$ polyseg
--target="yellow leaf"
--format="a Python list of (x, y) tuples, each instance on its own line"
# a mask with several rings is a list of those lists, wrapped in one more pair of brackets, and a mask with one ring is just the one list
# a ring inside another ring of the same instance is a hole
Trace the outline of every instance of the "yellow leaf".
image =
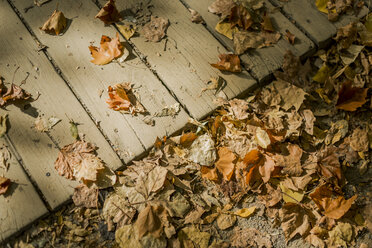
[(223, 35), (232, 40), (233, 38), (233, 33), (237, 32), (238, 30), (238, 28), (236, 27), (231, 28), (231, 23), (226, 23), (228, 22), (219, 21), (221, 22), (218, 22), (215, 28), (216, 31)]
[(365, 26), (368, 31), (371, 32), (372, 32), (372, 13), (370, 13), (366, 18)]
[(234, 214), (244, 218), (247, 218), (252, 215), (255, 211), (256, 207), (254, 206), (249, 208), (244, 208), (237, 210)]
[(327, 65), (323, 65), (318, 71), (316, 74), (315, 76), (314, 74), (313, 80), (320, 83), (324, 83), (327, 78), (328, 80), (328, 78), (330, 75), (331, 70), (330, 69)]
[(117, 26), (120, 32), (125, 38), (127, 40), (128, 40), (135, 34), (136, 30), (136, 26), (134, 24), (130, 23), (126, 23), (122, 24), (117, 24)]
[(301, 202), (304, 196), (304, 194), (299, 192), (291, 191), (293, 190), (286, 188), (282, 182), (279, 186), (281, 189), (283, 193), (283, 200), (287, 203), (291, 202), (292, 203), (297, 203)]
[(328, 14), (327, 4), (328, 0), (316, 0), (315, 4), (319, 11), (320, 11), (324, 13)]

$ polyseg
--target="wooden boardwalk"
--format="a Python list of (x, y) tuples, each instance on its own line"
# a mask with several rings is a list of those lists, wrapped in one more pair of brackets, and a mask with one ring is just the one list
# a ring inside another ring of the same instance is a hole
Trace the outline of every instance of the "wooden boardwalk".
[[(102, 22), (94, 17), (105, 1), (71, 0), (58, 1), (58, 7), (70, 21), (67, 31), (61, 36), (54, 36), (43, 33), (39, 29), (56, 7), (56, 2), (52, 1), (39, 7), (34, 7), (25, 11), (33, 2), (24, 0), (0, 0), (0, 75), (10, 83), (16, 70), (14, 81), (17, 85), (29, 74), (23, 88), (34, 95), (40, 94), (39, 98), (30, 105), (20, 107), (12, 106), (0, 110), (0, 115), (8, 114), (10, 126), (8, 132), (0, 141), (0, 146), (6, 146), (11, 154), (9, 171), (3, 171), (0, 167), (0, 173), (14, 181), (8, 195), (0, 195), (0, 243), (21, 230), (31, 223), (69, 200), (76, 184), (59, 176), (53, 166), (60, 148), (73, 142), (69, 129), (69, 118), (79, 123), (79, 131), (85, 134), (85, 139), (99, 146), (98, 154), (110, 168), (117, 169), (139, 157), (151, 148), (156, 138), (182, 130), (189, 118), (201, 119), (211, 113), (217, 106), (212, 102), (215, 97), (212, 91), (201, 92), (210, 78), (220, 76), (224, 78), (227, 84), (223, 91), (228, 98), (239, 97), (261, 82), (270, 78), (273, 72), (281, 67), (283, 54), (288, 50), (304, 58), (329, 41), (339, 27), (347, 24), (357, 17), (345, 16), (335, 23), (329, 22), (326, 16), (315, 8), (314, 0), (265, 1), (275, 28), (283, 34), (288, 30), (297, 37), (293, 46), (283, 38), (274, 46), (247, 52), (240, 56), (246, 70), (237, 74), (223, 73), (209, 65), (218, 60), (218, 54), (233, 51), (232, 41), (214, 31), (219, 17), (208, 12), (208, 6), (215, 0), (152, 0), (151, 15), (169, 18), (170, 23), (166, 38), (157, 43), (147, 42), (143, 36), (132, 37), (126, 45), (134, 55), (130, 60), (120, 65), (116, 63), (100, 66), (92, 64), (88, 47), (93, 40), (97, 44), (103, 34), (113, 37), (117, 31), (115, 26), (104, 26)], [(144, 117), (120, 113), (109, 109), (106, 103), (108, 85), (130, 81), (134, 84), (140, 101), (152, 115), (178, 102), (182, 108), (176, 116), (154, 117), (155, 126), (145, 124)], [(63, 120), (47, 133), (38, 132), (33, 127), (36, 117), (41, 115), (48, 118), (53, 116)], [(121, 11), (132, 8), (142, 1), (134, 0), (117, 0), (117, 8)], [(196, 10), (204, 17), (205, 25), (191, 23), (189, 8)], [(359, 18), (369, 12), (365, 7), (359, 14)], [(38, 49), (40, 44), (47, 46), (45, 50)]]

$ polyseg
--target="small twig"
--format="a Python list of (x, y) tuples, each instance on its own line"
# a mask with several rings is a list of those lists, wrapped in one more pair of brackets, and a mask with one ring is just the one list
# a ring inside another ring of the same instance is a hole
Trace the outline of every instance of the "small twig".
[(15, 75), (18, 70), (20, 67), (18, 66), (15, 70), (13, 74), (12, 83), (13, 84), (14, 83)]

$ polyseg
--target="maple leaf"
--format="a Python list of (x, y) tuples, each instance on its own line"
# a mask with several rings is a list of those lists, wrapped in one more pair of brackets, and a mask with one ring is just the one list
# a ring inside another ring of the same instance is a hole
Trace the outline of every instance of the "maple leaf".
[(49, 34), (53, 34), (58, 35), (62, 32), (64, 31), (64, 30), (67, 26), (67, 20), (62, 12), (57, 10), (54, 10), (54, 11), (47, 21), (39, 28)]
[(340, 219), (350, 208), (353, 203), (357, 197), (357, 194), (346, 200), (342, 195), (340, 195), (332, 190), (330, 184), (324, 184), (316, 188), (314, 192), (309, 195), (316, 204), (317, 204), (318, 208), (324, 211), (324, 215), (331, 218), (336, 219)]
[(342, 86), (338, 94), (338, 99), (336, 104), (336, 108), (348, 111), (356, 111), (356, 109), (362, 106), (366, 101), (367, 94), (368, 90), (368, 88), (366, 88), (352, 87), (352, 81), (347, 81), (342, 84)]
[(127, 82), (128, 83), (117, 84), (113, 86), (114, 87), (110, 86), (108, 88), (108, 93), (109, 97), (110, 98), (105, 101), (109, 104), (109, 108), (110, 108), (116, 111), (121, 111), (130, 113), (134, 115), (134, 114), (139, 113), (146, 113), (145, 109), (142, 105), (137, 99), (132, 90), (131, 84)]
[(97, 18), (104, 22), (104, 24), (108, 25), (119, 21), (121, 20), (121, 16), (115, 5), (115, 1), (113, 0), (109, 0), (103, 7), (95, 17), (96, 18)]
[(235, 163), (236, 157), (234, 153), (229, 149), (226, 147), (220, 147), (218, 151), (219, 160), (215, 163), (217, 169), (223, 176), (224, 180), (229, 181), (230, 181), (231, 178), (233, 174), (235, 167)]
[(119, 37), (119, 33), (116, 33), (116, 38), (111, 39), (110, 37), (103, 35), (102, 35), (101, 39), (100, 46), (99, 48), (95, 46), (89, 46), (89, 49), (93, 58), (94, 59), (90, 61), (97, 65), (104, 65), (109, 63), (114, 59), (121, 57), (123, 54), (123, 50), (124, 48), (121, 43)]
[(235, 6), (231, 8), (231, 11), (229, 16), (228, 19), (231, 24), (231, 27), (237, 26), (243, 28), (244, 30), (248, 30), (251, 26), (253, 23), (252, 17), (251, 16), (248, 10), (242, 5), (235, 5)]
[(241, 72), (242, 71), (240, 63), (240, 59), (238, 55), (232, 54), (220, 54), (219, 57), (219, 61), (215, 64), (210, 64), (214, 67), (222, 71), (239, 72)]
[(235, 4), (233, 0), (216, 0), (208, 7), (208, 11), (212, 13), (217, 14), (224, 16), (228, 15), (231, 13), (231, 9), (235, 6)]
[(281, 221), (281, 226), (284, 232), (287, 243), (297, 234), (298, 234), (304, 237), (308, 234), (314, 224), (314, 217), (311, 212), (304, 208), (300, 205), (295, 203), (285, 203), (280, 210), (279, 213)]
[(283, 155), (277, 154), (272, 157), (275, 161), (277, 166), (279, 166), (283, 167), (282, 172), (291, 176), (299, 176), (301, 175), (303, 170), (302, 167), (301, 163), (301, 159), (303, 152), (303, 151), (298, 145), (294, 144), (289, 144), (287, 147), (288, 151), (288, 155)]
[(167, 169), (159, 165), (155, 166), (150, 165), (149, 167), (153, 167), (148, 170), (142, 170), (138, 172), (137, 183), (135, 189), (140, 193), (147, 199), (150, 195), (152, 192), (156, 192), (158, 191), (163, 187), (167, 177), (168, 171)]
[(155, 42), (159, 42), (161, 39), (165, 37), (167, 28), (168, 28), (169, 24), (169, 20), (166, 18), (151, 16), (151, 21), (144, 25), (142, 31), (145, 38), (149, 41)]
[(97, 174), (99, 170), (103, 170), (105, 167), (103, 163), (100, 158), (96, 156), (96, 152), (97, 147), (92, 144), (88, 142), (82, 141), (75, 141), (73, 144), (67, 145), (61, 149), (55, 162), (55, 167), (59, 175), (63, 176), (68, 179), (76, 179), (81, 180), (86, 183), (89, 181), (97, 181)]
[(81, 184), (74, 188), (74, 193), (72, 197), (72, 199), (75, 205), (79, 207), (82, 206), (88, 208), (94, 208), (98, 207), (98, 189), (93, 187), (90, 188), (84, 184)]
[(157, 214), (156, 213), (156, 207), (149, 204), (139, 213), (139, 214), (137, 219), (134, 225), (134, 227), (137, 233), (139, 239), (140, 239), (147, 234), (151, 234), (155, 237), (160, 237), (163, 231), (163, 226), (161, 220)]
[(337, 153), (337, 148), (333, 146), (329, 147), (328, 147), (321, 152), (319, 161), (319, 165), (321, 173), (325, 178), (329, 178), (336, 177), (339, 183), (342, 183), (344, 178), (343, 177), (341, 169), (341, 165), (339, 161), (339, 156)]
[(298, 111), (304, 100), (307, 93), (302, 89), (294, 85), (289, 83), (282, 80), (277, 80), (279, 81), (274, 81), (274, 85), (277, 90), (282, 98), (283, 102), (281, 106), (285, 111), (289, 110), (292, 106), (295, 107), (295, 110)]
[(11, 184), (11, 180), (8, 178), (7, 178), (0, 176), (0, 195), (5, 194), (8, 190)]

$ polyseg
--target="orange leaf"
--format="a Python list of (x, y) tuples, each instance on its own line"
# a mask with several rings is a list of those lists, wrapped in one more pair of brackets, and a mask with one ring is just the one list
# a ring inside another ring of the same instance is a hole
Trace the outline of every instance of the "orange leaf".
[(310, 194), (310, 196), (320, 209), (324, 211), (324, 215), (331, 218), (336, 219), (340, 219), (350, 208), (353, 203), (357, 197), (356, 195), (346, 200), (343, 196), (338, 194), (330, 188), (330, 185), (325, 184), (318, 187), (314, 192)]
[(119, 35), (120, 34), (116, 33), (116, 38), (112, 39), (108, 36), (102, 35), (100, 45), (101, 45), (99, 48), (94, 46), (89, 46), (89, 49), (93, 58), (94, 59), (90, 61), (97, 65), (104, 65), (110, 63), (113, 59), (118, 58), (123, 55), (123, 47), (120, 42)]
[(136, 98), (132, 91), (131, 84), (129, 83), (121, 83), (123, 84), (118, 84), (114, 86), (110, 86), (108, 87), (108, 91), (109, 99), (106, 100), (106, 103), (108, 103), (110, 108), (116, 111), (127, 111), (131, 113), (131, 114), (140, 113), (145, 113), (146, 111), (144, 107), (139, 102)]
[(96, 18), (98, 18), (106, 24), (106, 25), (111, 24), (117, 22), (121, 20), (121, 16), (116, 7), (115, 4), (114, 0), (109, 0), (103, 7), (95, 17)]
[(197, 137), (196, 133), (190, 132), (188, 133), (183, 134), (180, 138), (180, 144), (184, 147), (189, 147), (192, 143)]
[(251, 150), (244, 158), (243, 163), (247, 166), (248, 170), (247, 174), (246, 175), (246, 184), (248, 185), (252, 185), (261, 179), (261, 176), (259, 172), (259, 166), (263, 164), (264, 160), (264, 158), (262, 154), (257, 150)]
[(231, 11), (229, 18), (229, 22), (231, 23), (231, 27), (237, 26), (242, 28), (246, 30), (250, 28), (250, 27), (253, 23), (253, 21), (249, 12), (243, 5), (237, 5), (232, 8)]
[(262, 177), (262, 178), (265, 183), (268, 182), (271, 177), (272, 172), (275, 170), (275, 161), (270, 157), (266, 155), (265, 156), (265, 161), (263, 165), (259, 167), (259, 171)]
[(241, 72), (241, 67), (240, 60), (238, 56), (239, 55), (231, 54), (220, 54), (219, 57), (219, 62), (218, 60), (217, 64), (210, 64), (214, 67), (222, 71), (239, 72)]
[(274, 32), (275, 31), (272, 25), (271, 19), (270, 18), (266, 12), (265, 12), (263, 16), (263, 22), (261, 23), (262, 27), (265, 31), (272, 32)]
[(11, 183), (11, 180), (7, 178), (0, 176), (0, 195), (5, 194), (7, 191)]
[(226, 147), (220, 147), (218, 151), (219, 159), (216, 163), (216, 167), (221, 174), (222, 174), (224, 179), (227, 181), (229, 181), (230, 180), (232, 176), (234, 171), (235, 165), (234, 161), (236, 160), (236, 157), (232, 151), (230, 151), (230, 149)]
[(293, 34), (288, 30), (286, 30), (285, 36), (284, 36), (287, 41), (291, 44), (294, 45), (295, 41), (296, 38), (294, 34)]
[(348, 111), (356, 111), (356, 109), (362, 106), (366, 101), (367, 94), (368, 90), (367, 88), (352, 87), (352, 83), (351, 81), (348, 81), (344, 82), (338, 94), (338, 100), (336, 106), (339, 110), (340, 109)]
[(211, 168), (204, 166), (202, 166), (201, 169), (202, 178), (205, 178), (213, 181), (217, 181), (218, 179), (218, 175), (216, 169), (217, 168)]

